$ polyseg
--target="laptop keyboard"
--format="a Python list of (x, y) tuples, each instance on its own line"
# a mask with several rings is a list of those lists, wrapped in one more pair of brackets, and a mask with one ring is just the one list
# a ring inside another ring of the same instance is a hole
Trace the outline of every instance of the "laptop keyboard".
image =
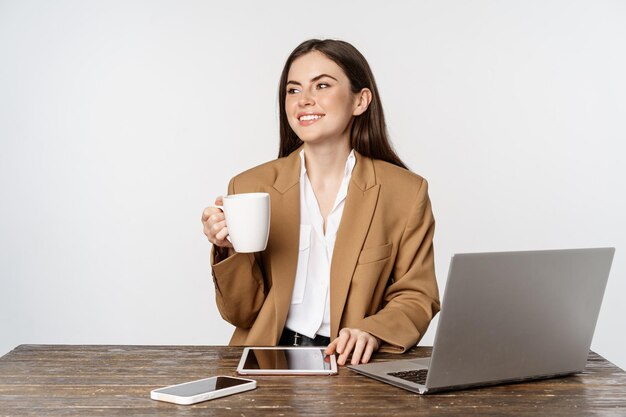
[(428, 369), (420, 369), (418, 370), (412, 370), (395, 372), (387, 373), (388, 375), (406, 380), (421, 385), (425, 385)]

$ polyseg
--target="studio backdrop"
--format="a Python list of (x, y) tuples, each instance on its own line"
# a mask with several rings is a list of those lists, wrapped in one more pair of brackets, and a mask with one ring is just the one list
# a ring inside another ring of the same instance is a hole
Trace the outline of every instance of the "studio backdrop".
[[(278, 152), (278, 81), (285, 59), (294, 47), (307, 38), (336, 38), (350, 41), (366, 56), (377, 79), (392, 141), (399, 155), (413, 170), (428, 179), (436, 222), (435, 249), (437, 278), (443, 294), (450, 260), (453, 253), (614, 246), (616, 253), (592, 348), (621, 367), (626, 367), (626, 338), (623, 328), (626, 263), (626, 123), (626, 2), (617, 1), (414, 1), (383, 3), (376, 1), (264, 2), (158, 1), (5, 1), (0, 3), (0, 355), (23, 343), (116, 344), (226, 344), (233, 329), (217, 313), (209, 264), (210, 247), (202, 231), (200, 216), (236, 173), (275, 158)], [(421, 343), (432, 345), (436, 319)]]

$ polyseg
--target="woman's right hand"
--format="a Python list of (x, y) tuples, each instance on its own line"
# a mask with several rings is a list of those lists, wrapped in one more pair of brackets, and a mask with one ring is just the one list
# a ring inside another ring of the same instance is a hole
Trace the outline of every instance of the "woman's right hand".
[[(228, 234), (228, 229), (223, 211), (217, 207), (208, 207), (203, 210), (201, 221), (203, 225), (203, 230), (209, 241), (214, 245), (223, 248), (231, 248), (233, 247), (231, 243), (227, 238)], [(222, 196), (218, 196), (215, 201), (215, 204), (220, 206), (223, 205), (223, 200)]]

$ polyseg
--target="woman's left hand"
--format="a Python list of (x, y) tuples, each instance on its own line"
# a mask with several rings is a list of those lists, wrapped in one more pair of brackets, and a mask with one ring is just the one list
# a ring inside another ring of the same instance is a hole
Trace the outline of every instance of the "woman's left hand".
[(350, 328), (344, 328), (339, 332), (339, 336), (330, 343), (324, 352), (329, 355), (334, 353), (338, 353), (337, 363), (343, 367), (352, 351), (351, 365), (355, 365), (361, 363), (366, 363), (370, 360), (372, 353), (378, 350), (380, 346), (380, 340), (374, 336), (362, 330)]

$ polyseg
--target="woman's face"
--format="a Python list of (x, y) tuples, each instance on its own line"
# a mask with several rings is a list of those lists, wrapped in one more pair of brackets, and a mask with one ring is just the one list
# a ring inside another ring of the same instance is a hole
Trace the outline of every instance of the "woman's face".
[(341, 68), (333, 61), (320, 52), (314, 51), (295, 59), (289, 70), (286, 88), (285, 109), (290, 126), (303, 142), (311, 144), (317, 144), (329, 141), (345, 141), (349, 144), (349, 137), (350, 127), (354, 116), (361, 113), (358, 108), (359, 100), (359, 94), (352, 93), (349, 80)]

